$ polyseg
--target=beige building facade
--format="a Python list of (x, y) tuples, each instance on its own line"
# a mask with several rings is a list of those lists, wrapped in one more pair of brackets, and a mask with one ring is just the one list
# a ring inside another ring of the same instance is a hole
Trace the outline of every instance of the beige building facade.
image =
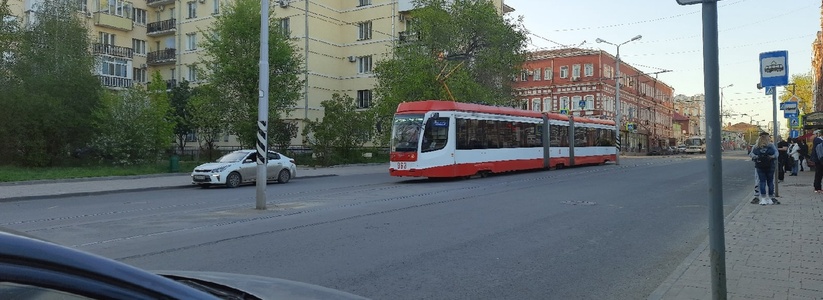
[[(414, 9), (413, 0), (318, 0), (314, 1), (270, 0), (270, 6), (274, 16), (271, 22), (278, 22), (287, 32), (305, 61), (303, 94), (295, 107), (284, 118), (294, 120), (302, 131), (302, 119), (321, 119), (324, 114), (320, 103), (331, 98), (334, 93), (346, 94), (354, 98), (360, 108), (369, 108), (374, 100), (372, 91), (377, 83), (372, 70), (378, 61), (391, 57), (394, 46), (404, 36), (409, 11)], [(155, 71), (159, 71), (169, 88), (184, 80), (197, 84), (203, 80), (201, 71), (205, 69), (201, 64), (203, 49), (199, 46), (214, 20), (230, 0), (77, 0), (78, 10), (87, 20), (91, 34), (95, 39), (92, 51), (98, 57), (99, 65), (95, 71), (105, 87), (121, 89), (148, 82)], [(10, 0), (12, 11), (24, 22), (29, 21), (36, 4), (45, 0)], [(501, 0), (491, 0), (501, 14), (514, 10)], [(234, 139), (226, 137), (221, 146), (234, 145)], [(300, 144), (302, 139), (299, 135), (291, 144)]]

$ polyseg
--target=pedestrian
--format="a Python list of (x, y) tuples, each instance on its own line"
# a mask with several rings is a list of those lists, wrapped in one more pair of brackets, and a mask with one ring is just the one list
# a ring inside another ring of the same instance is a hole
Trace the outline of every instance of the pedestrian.
[[(755, 167), (754, 174), (754, 196), (750, 203), (753, 204), (758, 204), (760, 201), (760, 182), (757, 169)], [(749, 145), (750, 148), (747, 154), (750, 156), (757, 146), (757, 140), (754, 145)], [(758, 137), (764, 137), (764, 136), (768, 138), (769, 134), (765, 131), (761, 131)]]
[[(781, 204), (774, 197), (774, 177), (775, 165), (774, 160), (779, 157), (777, 148), (770, 140), (768, 135), (762, 135), (761, 133), (756, 145), (751, 152), (750, 156), (755, 163), (755, 168), (759, 182), (759, 205)], [(767, 186), (768, 188), (768, 195), (767, 192)]]
[(804, 171), (804, 164), (809, 155), (808, 148), (808, 146), (805, 139), (801, 139), (798, 144), (799, 145), (800, 161), (799, 165), (800, 167), (800, 172)]
[(790, 144), (788, 152), (791, 162), (790, 167), (791, 165), (791, 174), (788, 176), (796, 176), (799, 169), (800, 155), (799, 150), (799, 146), (797, 143), (796, 139), (790, 139)]
[(823, 189), (821, 186), (821, 179), (823, 179), (823, 164), (820, 159), (817, 153), (816, 149), (819, 144), (823, 143), (823, 137), (820, 136), (823, 134), (820, 129), (814, 131), (815, 138), (814, 138), (812, 147), (810, 157), (814, 163), (815, 169), (815, 174), (813, 183), (814, 189), (816, 193), (823, 193)]
[(789, 146), (788, 142), (778, 135), (776, 140), (779, 141), (776, 146), (778, 151), (777, 168), (778, 182), (783, 182), (786, 170), (788, 159), (788, 146)]

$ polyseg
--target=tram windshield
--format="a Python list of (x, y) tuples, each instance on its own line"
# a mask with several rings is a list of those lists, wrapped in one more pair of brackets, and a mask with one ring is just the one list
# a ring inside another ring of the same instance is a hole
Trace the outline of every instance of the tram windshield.
[(422, 129), (424, 115), (396, 115), (393, 121), (391, 151), (402, 152), (413, 152), (417, 151), (418, 143)]

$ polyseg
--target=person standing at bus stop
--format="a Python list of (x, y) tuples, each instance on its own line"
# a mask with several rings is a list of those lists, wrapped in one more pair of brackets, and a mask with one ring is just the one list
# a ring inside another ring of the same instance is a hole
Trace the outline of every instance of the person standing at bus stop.
[[(760, 191), (760, 182), (758, 174), (758, 171), (755, 167), (754, 174), (754, 196), (750, 203), (753, 204), (759, 204), (761, 196)], [(769, 135), (766, 131), (761, 131), (758, 140), (756, 140), (754, 145), (751, 145), (751, 148), (748, 153), (750, 157), (754, 158), (753, 152), (758, 146), (759, 139), (764, 137), (768, 139)], [(767, 195), (762, 195), (765, 196)]]
[(778, 182), (783, 182), (785, 174), (789, 159), (788, 152), (789, 143), (780, 136), (778, 135), (776, 139), (778, 142), (776, 146), (779, 154), (778, 156), (777, 167), (776, 171), (778, 175)]
[(778, 153), (776, 147), (770, 140), (768, 134), (765, 135), (761, 134), (756, 145), (751, 152), (750, 156), (755, 163), (755, 169), (757, 173), (759, 189), (759, 204), (762, 205), (781, 204), (774, 197), (775, 193), (775, 185), (774, 178), (775, 164), (774, 160), (778, 157)]

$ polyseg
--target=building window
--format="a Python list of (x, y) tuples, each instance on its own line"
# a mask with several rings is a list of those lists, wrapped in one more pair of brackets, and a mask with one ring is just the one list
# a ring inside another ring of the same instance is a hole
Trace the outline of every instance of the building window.
[(543, 97), (542, 107), (542, 111), (548, 111), (551, 102), (551, 98), (549, 97), (545, 97), (544, 99)]
[(613, 78), (612, 75), (612, 69), (610, 65), (605, 64), (604, 63), (603, 68), (605, 74), (603, 75), (607, 78)]
[(536, 99), (532, 99), (532, 110), (535, 111), (541, 111), (542, 107), (541, 99), (539, 98), (534, 98)]
[(220, 1), (218, 0), (213, 0), (213, 10), (212, 14), (215, 15), (219, 14), (220, 6)]
[(115, 35), (113, 34), (108, 33), (104, 32), (100, 32), (99, 35), (99, 41), (101, 44), (110, 45), (114, 45), (115, 43)]
[(372, 91), (370, 90), (358, 90), (357, 93), (357, 108), (369, 108), (371, 104), (372, 98)]
[(359, 5), (357, 6), (364, 6), (371, 5), (371, 0), (359, 0)]
[(188, 67), (188, 81), (193, 82), (197, 82), (197, 69), (196, 65), (191, 65), (189, 66)]
[(536, 68), (538, 69), (533, 70), (533, 79), (534, 81), (538, 81), (541, 80), (541, 74), (542, 70), (540, 68)]
[(580, 76), (581, 66), (578, 64), (574, 64), (572, 70), (572, 78), (579, 78)]
[(544, 71), (544, 80), (552, 80), (553, 75), (553, 71), (552, 68), (545, 68)]
[(197, 48), (196, 35), (196, 33), (189, 33), (187, 34), (186, 35), (186, 50), (196, 50)]
[(585, 103), (582, 101), (582, 97), (580, 96), (573, 96), (571, 100), (572, 101), (571, 105), (575, 105), (574, 106), (572, 110), (579, 110), (585, 107)]
[(593, 110), (594, 108), (594, 96), (592, 95), (587, 95), (584, 97), (585, 105), (585, 109), (589, 110)]
[(560, 109), (563, 110), (568, 110), (569, 108), (569, 97), (565, 96), (561, 97), (560, 98)]
[(130, 65), (128, 60), (120, 58), (114, 57), (104, 56), (100, 56), (101, 62), (100, 74), (110, 76), (125, 78), (130, 78), (128, 73)]
[(146, 83), (147, 81), (147, 70), (143, 68), (133, 68), (133, 79), (135, 82), (142, 83)]
[(137, 39), (133, 39), (133, 46), (132, 46), (134, 54), (141, 54), (145, 55), (146, 53), (146, 41)]
[(361, 74), (371, 73), (372, 71), (372, 56), (362, 56), (357, 58), (358, 64), (358, 73)]
[(560, 69), (560, 78), (568, 78), (568, 66), (562, 66)]
[(584, 67), (584, 74), (586, 77), (590, 77), (593, 76), (593, 64), (585, 64)]
[(146, 25), (147, 23), (147, 11), (143, 9), (135, 8), (133, 10), (133, 20), (135, 24)]
[(289, 37), (291, 33), (290, 30), (290, 19), (288, 18), (280, 18), (278, 24), (279, 22), (279, 28), (282, 35), (286, 37)]
[(527, 81), (527, 71), (523, 70), (522, 72), (521, 70), (521, 76), (520, 81), (525, 81), (523, 82)]
[(187, 5), (188, 17), (186, 18), (190, 19), (198, 17), (197, 16), (196, 11), (197, 3), (195, 2), (188, 2)]
[(86, 0), (76, 0), (75, 3), (76, 1), (78, 11), (86, 12), (88, 11), (87, 2)]
[(107, 14), (114, 15), (127, 18), (132, 20), (132, 6), (131, 2), (121, 1), (114, 0), (116, 1), (103, 2), (99, 2), (99, 11)]
[(370, 21), (365, 21), (367, 22), (362, 22), (358, 24), (359, 30), (359, 40), (367, 40), (371, 39), (372, 35), (372, 22)]

